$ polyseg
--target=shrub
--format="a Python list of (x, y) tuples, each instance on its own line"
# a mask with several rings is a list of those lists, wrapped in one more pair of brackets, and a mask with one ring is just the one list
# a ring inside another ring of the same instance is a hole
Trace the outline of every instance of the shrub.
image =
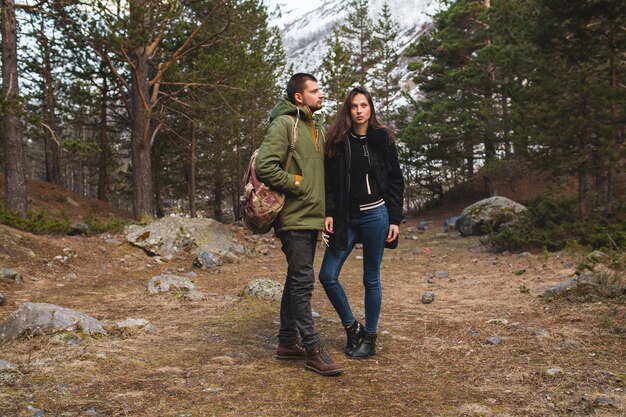
[(116, 219), (110, 222), (103, 222), (95, 216), (95, 214), (91, 208), (85, 218), (85, 222), (88, 226), (88, 234), (97, 234), (109, 232), (118, 233), (122, 231), (127, 222), (121, 219)]
[(622, 207), (617, 208), (613, 214), (596, 213), (583, 220), (578, 213), (576, 200), (550, 200), (546, 198), (539, 198), (526, 204), (528, 210), (522, 214), (518, 222), (490, 233), (482, 242), (492, 246), (497, 250), (528, 250), (544, 248), (551, 252), (560, 251), (574, 242), (578, 245), (590, 247), (594, 249), (607, 248), (618, 250), (626, 248), (626, 209)]
[(0, 222), (8, 225), (17, 229), (39, 234), (62, 234), (67, 233), (70, 229), (70, 221), (64, 213), (61, 213), (61, 218), (57, 218), (52, 216), (44, 209), (37, 212), (29, 211), (26, 218), (22, 218), (18, 215), (6, 209), (4, 202), (0, 202)]

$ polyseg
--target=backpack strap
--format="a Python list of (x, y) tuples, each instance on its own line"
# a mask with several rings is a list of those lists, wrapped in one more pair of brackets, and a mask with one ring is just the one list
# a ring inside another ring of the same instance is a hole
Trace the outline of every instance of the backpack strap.
[(285, 167), (285, 171), (288, 171), (295, 148), (298, 138), (297, 127), (299, 119), (299, 108), (297, 117), (289, 116), (291, 120), (292, 124), (292, 130), (291, 139), (290, 143), (288, 147), (288, 152), (287, 161)]

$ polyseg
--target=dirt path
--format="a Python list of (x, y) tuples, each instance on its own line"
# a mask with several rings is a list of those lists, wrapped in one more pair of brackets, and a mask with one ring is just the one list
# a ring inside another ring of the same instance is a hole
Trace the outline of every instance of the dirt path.
[[(348, 360), (341, 353), (345, 335), (319, 284), (312, 305), (321, 317), (315, 320), (327, 348), (348, 370), (343, 376), (328, 379), (303, 370), (302, 364), (274, 360), (279, 305), (237, 297), (249, 279), (265, 277), (283, 281), (285, 263), (277, 241), (269, 252), (214, 271), (200, 271), (194, 280), (199, 289), (209, 295), (204, 302), (190, 303), (168, 296), (147, 296), (145, 286), (150, 277), (166, 271), (190, 271), (190, 259), (157, 264), (140, 250), (121, 243), (107, 243), (101, 238), (64, 237), (57, 240), (16, 232), (0, 225), (2, 263), (18, 265), (26, 277), (26, 284), (0, 283), (0, 290), (9, 300), (0, 309), (0, 320), (6, 319), (23, 301), (46, 302), (77, 309), (110, 324), (129, 318), (145, 318), (157, 327), (154, 333), (117, 331), (105, 337), (85, 337), (69, 334), (58, 337), (43, 336), (0, 344), (0, 358), (18, 365), (21, 373), (15, 385), (0, 385), (0, 416), (462, 416), (618, 416), (626, 414), (626, 309), (623, 304), (561, 300), (549, 303), (537, 297), (538, 289), (563, 280), (578, 260), (565, 254), (521, 256), (488, 252), (476, 238), (440, 237), (439, 218), (426, 233), (404, 233), (398, 250), (386, 252), (383, 265), (383, 306), (378, 356), (366, 361)], [(345, 265), (342, 279), (358, 316), (363, 316), (360, 262), (357, 249)], [(66, 265), (53, 258), (69, 246), (79, 255)], [(436, 292), (435, 303), (421, 304), (421, 294), (428, 290)], [(501, 345), (486, 344), (489, 336), (501, 337)], [(416, 231), (417, 218), (402, 226)], [(559, 367), (555, 376), (548, 376), (546, 370)], [(77, 273), (78, 279), (65, 279), (69, 272)], [(317, 270), (322, 257), (321, 248), (316, 261)]]

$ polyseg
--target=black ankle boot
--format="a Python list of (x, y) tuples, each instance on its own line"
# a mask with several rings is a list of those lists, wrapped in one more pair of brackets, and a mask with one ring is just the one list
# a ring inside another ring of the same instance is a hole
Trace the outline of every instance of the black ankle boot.
[(362, 340), (360, 344), (350, 355), (352, 358), (359, 359), (363, 359), (367, 358), (376, 354), (375, 341), (376, 343), (377, 334), (366, 333)]
[(351, 356), (352, 352), (358, 347), (362, 340), (365, 334), (364, 328), (359, 322), (355, 320), (353, 324), (345, 327), (347, 338), (347, 342), (344, 351), (346, 355)]

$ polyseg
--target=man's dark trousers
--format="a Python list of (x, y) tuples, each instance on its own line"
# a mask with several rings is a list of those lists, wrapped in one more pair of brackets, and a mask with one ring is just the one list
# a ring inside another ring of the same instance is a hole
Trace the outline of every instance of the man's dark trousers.
[(318, 230), (287, 230), (279, 234), (282, 244), (282, 250), (285, 254), (288, 265), (288, 271), (282, 297), (280, 313), (280, 328), (278, 336), (280, 343), (291, 344), (297, 340), (299, 330), (303, 347), (309, 350), (320, 344), (320, 339), (314, 325), (311, 309), (311, 299), (313, 291), (315, 278), (313, 264), (318, 234)]

